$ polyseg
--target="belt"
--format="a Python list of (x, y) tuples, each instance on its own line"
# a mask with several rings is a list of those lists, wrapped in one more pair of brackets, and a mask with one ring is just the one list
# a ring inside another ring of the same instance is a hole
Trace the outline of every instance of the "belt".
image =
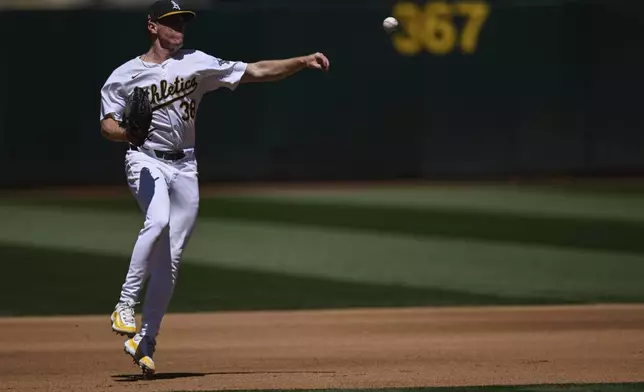
[[(153, 152), (156, 157), (161, 159), (173, 161), (182, 159), (187, 155), (182, 151), (168, 151), (152, 150), (148, 150)], [(128, 149), (135, 151), (140, 151), (139, 148), (131, 144), (130, 144)]]

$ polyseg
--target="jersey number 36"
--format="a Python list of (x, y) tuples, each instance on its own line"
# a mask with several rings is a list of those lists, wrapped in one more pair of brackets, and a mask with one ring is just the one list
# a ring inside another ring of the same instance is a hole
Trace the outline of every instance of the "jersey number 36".
[(183, 109), (184, 113), (181, 118), (185, 121), (189, 121), (191, 119), (195, 119), (196, 115), (196, 103), (193, 99), (189, 99), (182, 102), (180, 106)]

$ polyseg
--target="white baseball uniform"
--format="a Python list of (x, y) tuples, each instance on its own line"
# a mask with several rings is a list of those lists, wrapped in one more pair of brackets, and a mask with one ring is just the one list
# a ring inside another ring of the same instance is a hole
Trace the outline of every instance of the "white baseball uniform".
[(247, 67), (247, 63), (226, 61), (196, 50), (182, 50), (176, 55), (161, 64), (145, 62), (138, 56), (115, 69), (101, 89), (101, 121), (111, 114), (115, 120), (121, 121), (126, 99), (136, 86), (146, 89), (154, 112), (151, 128), (151, 136), (141, 148), (130, 146), (125, 157), (125, 170), (129, 187), (146, 218), (133, 249), (128, 272), (120, 296), (121, 302), (136, 302), (145, 281), (149, 275), (148, 286), (144, 302), (140, 335), (156, 337), (174, 290), (181, 258), (195, 225), (199, 204), (198, 172), (195, 151), (195, 121), (198, 107), (204, 94), (222, 87), (235, 90)]

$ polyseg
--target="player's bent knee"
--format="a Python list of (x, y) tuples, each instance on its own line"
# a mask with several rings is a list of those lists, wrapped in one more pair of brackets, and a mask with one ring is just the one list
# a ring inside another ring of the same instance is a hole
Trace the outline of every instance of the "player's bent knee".
[(169, 225), (169, 217), (149, 217), (146, 221), (146, 226), (150, 231), (155, 233), (156, 235), (160, 235)]

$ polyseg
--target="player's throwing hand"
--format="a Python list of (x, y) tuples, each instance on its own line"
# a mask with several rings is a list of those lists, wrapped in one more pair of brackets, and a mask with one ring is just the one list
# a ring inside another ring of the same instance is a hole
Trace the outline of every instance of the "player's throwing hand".
[(317, 52), (317, 53), (307, 56), (306, 63), (308, 68), (319, 69), (326, 71), (328, 71), (330, 66), (330, 62), (324, 54)]

